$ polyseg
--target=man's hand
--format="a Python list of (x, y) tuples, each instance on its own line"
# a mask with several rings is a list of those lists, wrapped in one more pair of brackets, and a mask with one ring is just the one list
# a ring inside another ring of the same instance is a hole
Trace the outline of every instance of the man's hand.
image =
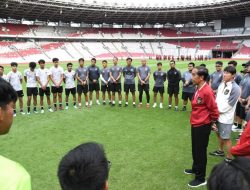
[(44, 90), (46, 90), (46, 86), (44, 86), (40, 87)]
[(218, 129), (216, 124), (214, 123), (212, 126), (212, 130), (216, 132), (218, 132)]
[(93, 83), (96, 83), (98, 81), (95, 79), (94, 78)]
[(141, 85), (144, 85), (145, 83), (145, 81), (141, 80)]

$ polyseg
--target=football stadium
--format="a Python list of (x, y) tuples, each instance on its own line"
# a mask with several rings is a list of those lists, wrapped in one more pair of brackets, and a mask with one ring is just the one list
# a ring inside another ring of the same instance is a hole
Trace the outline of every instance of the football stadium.
[(109, 0), (0, 0), (0, 190), (182, 190), (186, 190), (197, 187), (202, 190), (250, 190), (250, 121), (250, 38), (250, 0), (154, 0), (121, 1)]

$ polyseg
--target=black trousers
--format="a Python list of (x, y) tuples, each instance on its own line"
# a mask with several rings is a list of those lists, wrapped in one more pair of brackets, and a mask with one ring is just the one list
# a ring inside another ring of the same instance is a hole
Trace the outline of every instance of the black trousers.
[(192, 148), (192, 150), (193, 164), (192, 169), (195, 174), (195, 178), (201, 181), (204, 181), (205, 179), (206, 172), (207, 158), (207, 148), (209, 140), (209, 136), (211, 132), (211, 124), (207, 124), (202, 126), (196, 127), (191, 127)]

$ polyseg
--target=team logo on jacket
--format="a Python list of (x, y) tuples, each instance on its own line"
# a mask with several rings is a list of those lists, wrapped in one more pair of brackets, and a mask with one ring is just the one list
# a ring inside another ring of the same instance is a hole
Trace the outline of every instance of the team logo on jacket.
[(229, 91), (227, 88), (224, 93), (224, 95), (226, 95), (230, 92)]
[(203, 98), (199, 97), (197, 99), (197, 104), (202, 104), (202, 99)]
[(163, 76), (163, 73), (161, 73), (161, 76)]

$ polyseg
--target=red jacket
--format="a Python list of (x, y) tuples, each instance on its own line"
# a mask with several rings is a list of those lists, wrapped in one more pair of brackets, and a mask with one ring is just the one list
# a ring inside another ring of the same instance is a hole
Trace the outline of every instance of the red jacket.
[(219, 117), (219, 113), (217, 105), (215, 101), (215, 96), (212, 90), (208, 84), (207, 83), (203, 83), (205, 84), (199, 89), (197, 89), (195, 93), (191, 103), (192, 105), (192, 110), (190, 120), (192, 127), (198, 127), (203, 125), (208, 124), (214, 121), (217, 121)]
[(243, 132), (236, 146), (233, 146), (231, 150), (232, 155), (237, 156), (241, 156), (250, 157), (250, 120), (247, 124), (247, 126)]

